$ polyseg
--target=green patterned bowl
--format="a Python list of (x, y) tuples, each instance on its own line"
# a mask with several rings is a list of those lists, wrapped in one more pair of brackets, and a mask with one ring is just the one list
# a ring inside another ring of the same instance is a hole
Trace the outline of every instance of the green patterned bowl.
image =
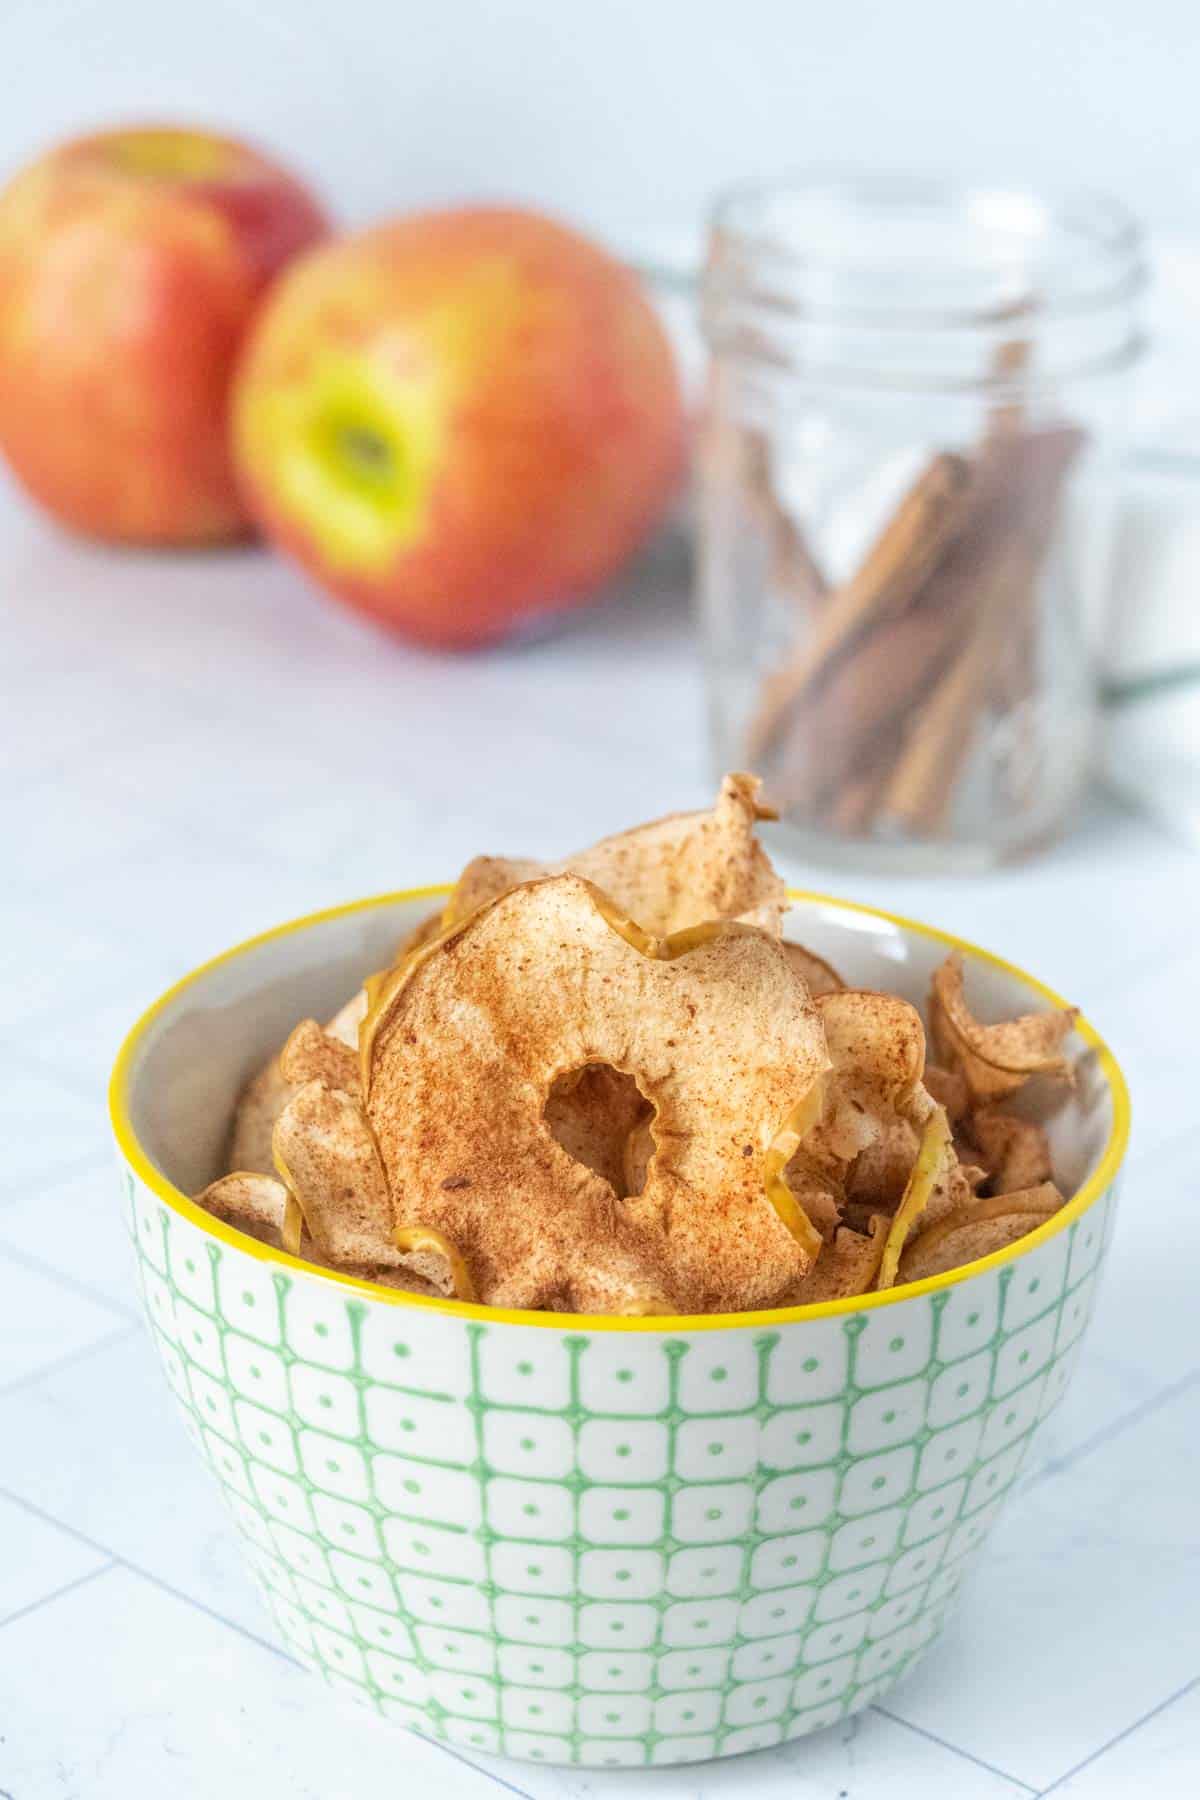
[[(1063, 1396), (1092, 1305), (1129, 1118), (1124, 1082), (1105, 1044), (1081, 1022), (1079, 1086), (1049, 1124), (1059, 1176), (1076, 1197), (1055, 1218), (1015, 1245), (972, 1265), (881, 1296), (758, 1314), (625, 1320), (504, 1311), (421, 1299), (311, 1269), (218, 1223), (186, 1198), (215, 1176), (235, 1093), (300, 1015), (330, 1015), (430, 904), (429, 891), (364, 902), (288, 925), (229, 952), (177, 984), (133, 1028), (114, 1070), (111, 1102), (146, 1313), (189, 1432), (220, 1484), (285, 1645), (329, 1682), (389, 1718), (460, 1746), (552, 1763), (635, 1766), (682, 1763), (758, 1749), (829, 1725), (878, 1699), (933, 1639), (1027, 1454), (1037, 1425)], [(816, 896), (796, 896), (787, 929), (861, 984), (920, 996), (951, 938), (881, 913)], [(962, 944), (980, 1011), (1013, 1012), (1056, 999), (1030, 976)]]

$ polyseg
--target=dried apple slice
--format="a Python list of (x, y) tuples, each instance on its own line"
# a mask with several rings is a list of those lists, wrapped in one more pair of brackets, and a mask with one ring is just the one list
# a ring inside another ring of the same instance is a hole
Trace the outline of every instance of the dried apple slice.
[(814, 1267), (788, 1297), (787, 1304), (799, 1306), (842, 1299), (870, 1291), (878, 1275), (889, 1224), (887, 1217), (876, 1215), (869, 1220), (866, 1234), (842, 1227), (838, 1230)]
[(293, 1092), (276, 1125), (273, 1138), (273, 1154), (279, 1175), (297, 1199), (306, 1227), (318, 1249), (338, 1265), (351, 1264), (394, 1265), (401, 1259), (393, 1240), (393, 1218), (387, 1185), (367, 1121), (353, 1098), (314, 1079)]
[(759, 803), (760, 781), (748, 774), (727, 774), (712, 811), (671, 815), (603, 840), (556, 863), (541, 864), (527, 859), (478, 857), (465, 868), (442, 916), (443, 928), (453, 926), (515, 886), (545, 874), (576, 873), (600, 887), (620, 909), (654, 935), (665, 936), (711, 918), (737, 918), (778, 935), (786, 901), (786, 888), (757, 839), (757, 823), (774, 815)]
[(1051, 1180), (1053, 1171), (1049, 1142), (1044, 1130), (1035, 1122), (1006, 1113), (995, 1107), (976, 1109), (969, 1121), (970, 1137), (977, 1147), (988, 1175), (991, 1194), (1000, 1195), (1032, 1189)]
[[(390, 1189), (396, 1225), (422, 1224), (443, 1231), (461, 1250), (484, 1302), (604, 1311), (622, 1305), (702, 1311), (770, 1305), (799, 1280), (813, 1261), (812, 1239), (788, 1228), (767, 1197), (768, 1159), (801, 1107), (809, 1105), (828, 1061), (817, 1011), (777, 943), (760, 930), (729, 923), (657, 938), (623, 920), (605, 894), (573, 874), (529, 882), (490, 903), (429, 946), (384, 997), (370, 1033), (366, 1108)], [(564, 1075), (600, 1062), (630, 1074), (655, 1113), (643, 1191), (620, 1201), (609, 1181), (567, 1153), (547, 1127), (544, 1110), (553, 1085)]]
[(816, 998), (843, 990), (847, 985), (829, 962), (801, 944), (784, 939), (784, 950), (792, 967), (805, 981), (812, 996)]
[(281, 1247), (288, 1192), (286, 1186), (273, 1176), (254, 1171), (237, 1171), (221, 1177), (197, 1195), (197, 1202), (215, 1217), (253, 1238), (276, 1247)]
[(974, 1104), (1000, 1099), (1017, 1091), (1032, 1076), (1041, 1074), (1071, 1080), (1072, 1070), (1061, 1049), (1077, 1018), (1074, 1009), (1054, 1009), (988, 1025), (978, 1022), (966, 1004), (962, 959), (951, 954), (934, 973), (930, 998), (930, 1028), (941, 1059), (961, 1070)]
[(899, 1279), (906, 1283), (964, 1266), (1019, 1240), (1055, 1214), (1063, 1203), (1063, 1197), (1052, 1183), (1044, 1183), (1030, 1190), (975, 1200), (970, 1206), (955, 1212), (904, 1249), (899, 1268)]
[(877, 1284), (880, 1290), (891, 1287), (895, 1282), (903, 1249), (914, 1225), (928, 1205), (949, 1158), (953, 1154), (950, 1125), (943, 1108), (935, 1107), (924, 1127), (919, 1151), (903, 1196), (889, 1227), (882, 1255)]
[(927, 1060), (922, 1078), (924, 1085), (934, 1100), (944, 1108), (952, 1124), (957, 1125), (970, 1108), (970, 1095), (965, 1078), (960, 1069), (944, 1068)]
[(359, 1092), (359, 1070), (357, 1054), (343, 1040), (322, 1029), (314, 1019), (307, 1019), (296, 1026), (285, 1043), (279, 1058), (280, 1073), (290, 1086), (300, 1086), (315, 1080), (353, 1096)]
[[(236, 1106), (226, 1164), (228, 1172), (255, 1172), (273, 1175), (272, 1138), (275, 1124), (292, 1093), (292, 1082), (283, 1074), (278, 1053), (260, 1068), (243, 1089)], [(365, 990), (360, 989), (325, 1026), (325, 1034), (354, 1050), (357, 1046), (359, 1027), (366, 1012), (367, 1000)]]

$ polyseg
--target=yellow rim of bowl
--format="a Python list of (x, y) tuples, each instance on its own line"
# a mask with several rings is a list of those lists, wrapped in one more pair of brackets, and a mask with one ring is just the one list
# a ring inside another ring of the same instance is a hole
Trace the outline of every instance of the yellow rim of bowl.
[[(145, 1186), (174, 1211), (216, 1239), (257, 1260), (346, 1288), (382, 1303), (478, 1320), (553, 1329), (622, 1332), (677, 1332), (772, 1326), (881, 1308), (944, 1289), (1023, 1256), (1070, 1226), (1110, 1187), (1123, 1158), (1130, 1130), (1130, 1101), (1122, 1071), (1107, 1044), (1086, 1019), (1078, 1017), (1076, 1031), (1095, 1053), (1112, 1101), (1112, 1126), (1098, 1166), (1079, 1192), (1047, 1222), (1009, 1246), (961, 1267), (889, 1290), (803, 1306), (721, 1314), (624, 1317), (502, 1309), (475, 1303), (413, 1295), (315, 1266), (243, 1234), (213, 1216), (166, 1180), (144, 1151), (129, 1117), (128, 1086), (132, 1065), (147, 1031), (173, 1002), (212, 971), (261, 946), (331, 920), (391, 905), (443, 897), (451, 886), (443, 884), (381, 895), (318, 911), (255, 936), (214, 957), (178, 981), (145, 1011), (125, 1038), (115, 1062), (109, 1088), (110, 1118), (120, 1153)], [(1067, 1004), (1055, 991), (1014, 964), (962, 938), (886, 910), (812, 891), (789, 889), (789, 900), (874, 919), (957, 950), (1015, 977), (1056, 1008)]]

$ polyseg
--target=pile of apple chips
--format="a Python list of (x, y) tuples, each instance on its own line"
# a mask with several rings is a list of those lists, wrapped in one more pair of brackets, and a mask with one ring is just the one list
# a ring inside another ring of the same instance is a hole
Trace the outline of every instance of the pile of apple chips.
[(729, 775), (711, 812), (672, 816), (609, 839), (556, 865), (482, 857), (467, 866), (446, 903), (326, 1026), (307, 1018), (243, 1092), (233, 1124), (228, 1173), (198, 1196), (213, 1215), (308, 1262), (392, 1287), (511, 1308), (631, 1315), (725, 1312), (828, 1301), (919, 1279), (982, 1257), (1030, 1232), (1061, 1206), (1044, 1129), (1012, 1104), (1028, 1083), (1072, 1079), (1063, 1051), (1075, 1015), (1055, 1010), (984, 1025), (969, 1010), (960, 960), (950, 957), (934, 976), (927, 1020), (897, 995), (849, 988), (827, 962), (781, 936), (787, 893), (758, 839), (758, 782)]

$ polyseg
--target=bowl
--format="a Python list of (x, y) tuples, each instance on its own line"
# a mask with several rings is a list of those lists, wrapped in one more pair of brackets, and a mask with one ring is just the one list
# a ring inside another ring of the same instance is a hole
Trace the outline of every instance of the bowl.
[[(759, 1749), (825, 1727), (880, 1699), (933, 1640), (1028, 1454), (1036, 1429), (1068, 1385), (1108, 1242), (1114, 1182), (1127, 1138), (1128, 1098), (1113, 1056), (1086, 1022), (1077, 1027), (1078, 1083), (1046, 1120), (1060, 1180), (1075, 1198), (1029, 1237), (976, 1263), (890, 1292), (802, 1308), (729, 1315), (635, 1319), (510, 1312), (407, 1295), (309, 1267), (220, 1223), (187, 1198), (217, 1174), (236, 1092), (302, 1015), (329, 1016), (445, 889), (368, 900), (297, 921), (233, 949), (179, 982), (132, 1029), (113, 1071), (111, 1105), (146, 1316), (186, 1427), (221, 1488), (285, 1647), (333, 1686), (399, 1723), (472, 1751), (595, 1767), (679, 1764)], [(1016, 967), (930, 928), (820, 895), (794, 895), (785, 930), (834, 962), (851, 982), (920, 997), (947, 948), (961, 949), (976, 1009), (997, 1016), (1060, 1001)]]

